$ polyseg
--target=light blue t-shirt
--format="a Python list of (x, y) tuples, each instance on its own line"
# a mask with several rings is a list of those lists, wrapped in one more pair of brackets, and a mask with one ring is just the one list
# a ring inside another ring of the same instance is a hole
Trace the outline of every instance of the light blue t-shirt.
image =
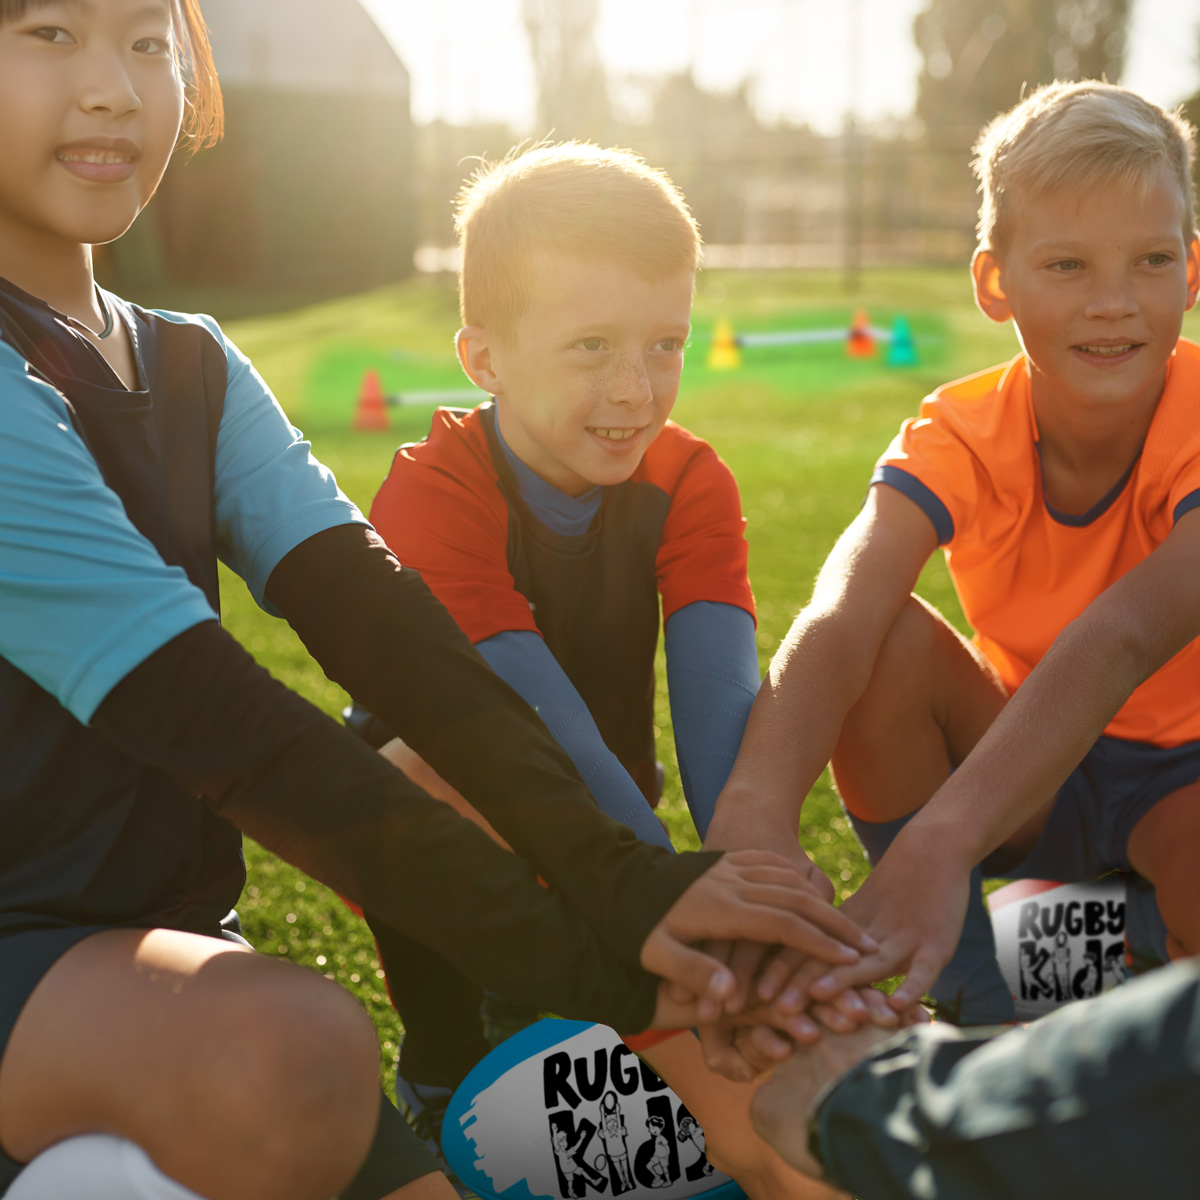
[[(128, 518), (120, 498), (108, 487), (57, 390), (29, 371), (27, 363), (12, 346), (0, 339), (0, 654), (51, 694), (84, 724), (114, 686), (152, 653), (190, 627), (217, 617), (206, 599), (181, 568), (168, 565)], [(284, 414), (267, 385), (211, 318), (158, 312), (167, 322), (202, 324), (227, 352), (228, 384), (217, 440), (213, 495), (218, 556), (245, 581), (260, 606), (271, 571), (290, 550), (318, 532), (340, 524), (365, 521)]]

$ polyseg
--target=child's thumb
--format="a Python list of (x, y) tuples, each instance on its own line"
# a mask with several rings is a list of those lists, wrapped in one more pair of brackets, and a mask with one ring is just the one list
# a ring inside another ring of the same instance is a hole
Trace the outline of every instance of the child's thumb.
[(641, 963), (646, 970), (686, 990), (698, 998), (699, 1019), (715, 1019), (723, 1003), (733, 993), (735, 981), (733, 974), (724, 963), (700, 950), (682, 943), (660, 926), (652, 931), (642, 948)]

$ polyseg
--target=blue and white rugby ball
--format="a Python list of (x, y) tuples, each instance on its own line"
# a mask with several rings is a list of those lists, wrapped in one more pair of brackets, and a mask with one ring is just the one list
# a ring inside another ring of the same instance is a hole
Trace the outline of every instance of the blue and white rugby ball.
[(1026, 1021), (1045, 1015), (1064, 1004), (1097, 995), (1121, 983), (1125, 977), (1125, 891), (1123, 881), (1116, 877), (1098, 882), (1069, 884), (1021, 879), (988, 895), (999, 965), (1012, 993), (1017, 1020)]
[(442, 1147), (448, 1164), (460, 1180), (480, 1196), (494, 1200), (594, 1200), (598, 1197), (624, 1197), (628, 1200), (680, 1200), (703, 1196), (707, 1200), (744, 1200), (739, 1185), (707, 1163), (704, 1134), (681, 1101), (654, 1072), (634, 1055), (611, 1028), (586, 1022), (544, 1019), (506, 1040), (475, 1067), (451, 1097), (443, 1124)]

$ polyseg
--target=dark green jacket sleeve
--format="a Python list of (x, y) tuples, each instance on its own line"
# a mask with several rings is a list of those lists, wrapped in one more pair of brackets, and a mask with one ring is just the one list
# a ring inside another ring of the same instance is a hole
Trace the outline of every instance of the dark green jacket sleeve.
[(1200, 1194), (1200, 1140), (1194, 1135), (1200, 1110), (1200, 961), (1193, 958), (1153, 972), (1096, 999), (1072, 1004), (1023, 1028), (961, 1031), (941, 1024), (919, 1027), (897, 1036), (843, 1077), (817, 1110), (810, 1143), (834, 1184), (866, 1200), (988, 1200), (992, 1198), (1126, 1200), (1130, 1197), (1188, 1197)]

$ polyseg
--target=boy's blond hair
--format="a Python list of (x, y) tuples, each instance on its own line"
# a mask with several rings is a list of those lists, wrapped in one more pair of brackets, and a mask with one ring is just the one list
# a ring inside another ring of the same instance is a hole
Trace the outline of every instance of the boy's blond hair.
[(698, 269), (701, 242), (697, 226), (683, 197), (667, 175), (631, 152), (574, 141), (514, 149), (500, 163), (485, 163), (458, 193), (456, 224), (462, 256), (459, 284), (461, 317), (464, 325), (482, 326), (505, 337), (511, 334), (525, 309), (541, 254), (569, 253), (589, 262), (615, 263), (655, 282)]
[(1178, 113), (1169, 113), (1131, 91), (1096, 80), (1057, 82), (1041, 87), (985, 127), (975, 145), (973, 165), (981, 194), (978, 234), (980, 247), (1002, 254), (1011, 229), (1015, 193), (1032, 198), (1067, 185), (1083, 190), (1115, 178), (1132, 185), (1146, 185), (1158, 170), (1167, 169), (1177, 181), (1185, 201), (1184, 236), (1188, 241), (1196, 231), (1192, 177), (1195, 128)]

